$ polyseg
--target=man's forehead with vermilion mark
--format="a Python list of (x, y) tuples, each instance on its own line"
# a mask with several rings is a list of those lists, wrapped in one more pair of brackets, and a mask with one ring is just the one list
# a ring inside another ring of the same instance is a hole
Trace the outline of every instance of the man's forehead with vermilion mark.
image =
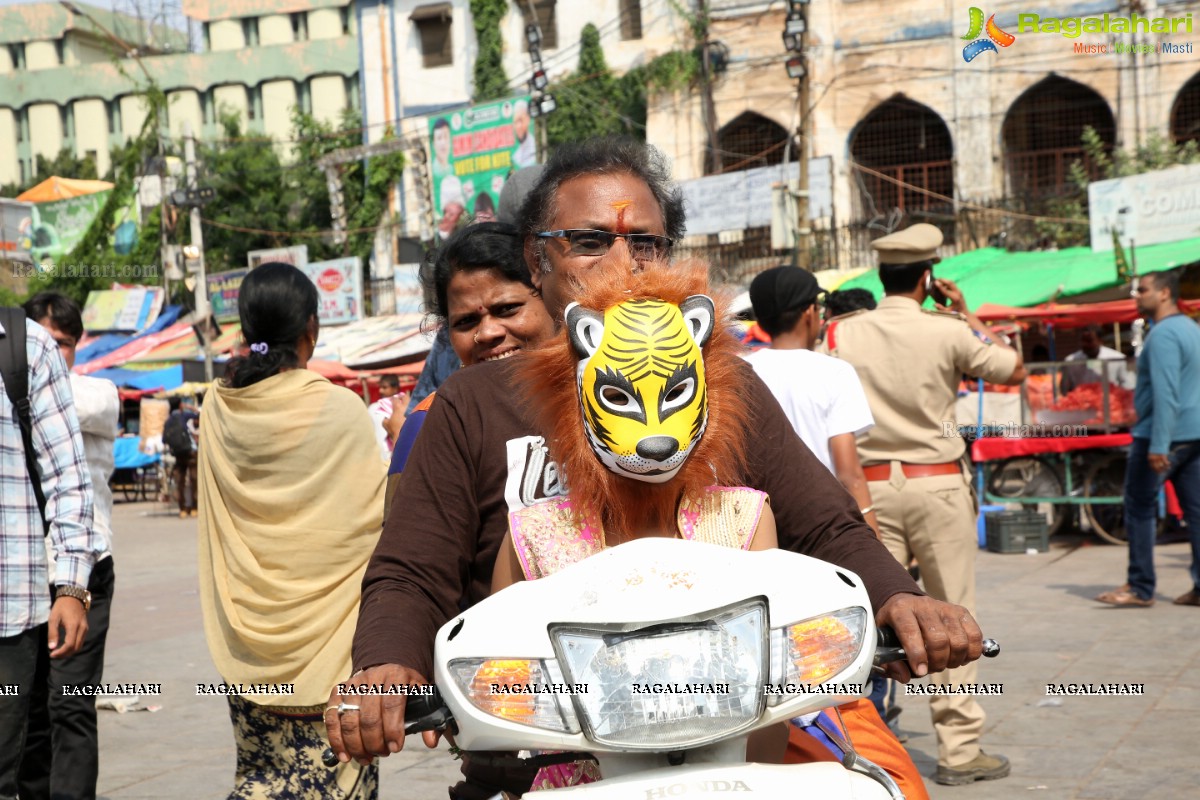
[(617, 211), (617, 218), (616, 233), (628, 233), (625, 223), (625, 214), (627, 209), (634, 204), (632, 200), (624, 199), (611, 204), (612, 208)]

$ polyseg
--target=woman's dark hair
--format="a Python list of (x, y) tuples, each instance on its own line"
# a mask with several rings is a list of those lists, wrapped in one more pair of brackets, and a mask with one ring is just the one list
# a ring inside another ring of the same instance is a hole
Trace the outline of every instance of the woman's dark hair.
[(60, 293), (47, 291), (36, 294), (25, 303), (23, 307), (27, 318), (35, 322), (48, 317), (57, 329), (79, 341), (84, 333), (81, 311), (77, 303), (70, 298)]
[(685, 213), (681, 190), (671, 181), (667, 160), (659, 150), (652, 146), (627, 137), (599, 137), (557, 146), (536, 185), (530, 191), (521, 207), (520, 215), (522, 236), (530, 236), (547, 228), (555, 213), (555, 197), (561, 184), (573, 178), (585, 175), (614, 174), (629, 174), (645, 182), (658, 203), (662, 213), (666, 235), (673, 240), (680, 240), (685, 234)]
[(295, 344), (306, 334), (309, 320), (318, 314), (318, 292), (311, 280), (303, 272), (289, 264), (270, 261), (251, 270), (242, 281), (237, 298), (242, 335), (251, 350), (247, 355), (231, 359), (226, 370), (225, 383), (234, 388), (243, 388), (279, 373), (281, 369), (299, 367), (299, 359)]
[(830, 318), (862, 309), (873, 310), (878, 306), (874, 296), (869, 290), (858, 288), (830, 292), (826, 297), (826, 309)]
[(454, 274), (464, 270), (496, 269), (507, 279), (533, 288), (532, 279), (524, 261), (520, 238), (516, 227), (500, 222), (485, 222), (467, 226), (455, 232), (421, 267), (420, 278), (429, 306), (430, 313), (443, 322), (448, 316), (448, 286)]

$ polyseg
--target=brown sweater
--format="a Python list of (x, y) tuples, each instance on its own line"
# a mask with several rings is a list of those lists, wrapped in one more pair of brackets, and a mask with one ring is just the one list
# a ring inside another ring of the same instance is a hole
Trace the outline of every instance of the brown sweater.
[[(355, 669), (389, 663), (405, 665), (432, 679), (434, 638), (437, 630), (464, 606), (488, 596), (495, 559), (506, 530), (508, 510), (563, 492), (556, 465), (550, 460), (514, 386), (511, 359), (477, 365), (454, 374), (438, 391), (400, 480), (383, 533), (365, 574), (353, 655)], [(781, 547), (852, 569), (863, 579), (876, 609), (895, 593), (921, 593), (906, 571), (874, 537), (847, 491), (802, 443), (768, 389), (746, 363), (743, 376), (752, 420), (747, 442), (750, 461), (744, 484), (770, 495)]]

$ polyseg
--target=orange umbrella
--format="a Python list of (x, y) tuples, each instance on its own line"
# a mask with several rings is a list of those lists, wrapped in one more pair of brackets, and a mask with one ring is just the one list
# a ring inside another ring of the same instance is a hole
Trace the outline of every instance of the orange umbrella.
[(85, 180), (51, 177), (17, 196), (16, 200), (26, 202), (38, 203), (49, 202), (87, 195), (115, 188), (113, 183), (97, 180)]

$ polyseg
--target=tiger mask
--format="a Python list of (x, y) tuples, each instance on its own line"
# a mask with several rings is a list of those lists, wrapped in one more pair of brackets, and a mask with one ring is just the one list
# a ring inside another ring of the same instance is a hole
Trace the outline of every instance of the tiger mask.
[(744, 479), (746, 457), (744, 440), (749, 414), (742, 392), (749, 368), (740, 356), (743, 347), (727, 321), (729, 313), (721, 297), (710, 290), (706, 264), (698, 260), (635, 265), (623, 249), (615, 248), (588, 270), (586, 280), (578, 283), (558, 336), (523, 355), (516, 365), (530, 415), (544, 435), (579, 518), (602, 519), (608, 529), (628, 532), (647, 527), (673, 528), (680, 501), (699, 499), (708, 486), (738, 486)]
[(707, 423), (707, 398), (702, 350), (714, 328), (715, 306), (707, 295), (690, 295), (677, 306), (654, 298), (629, 299), (601, 312), (572, 302), (565, 311), (568, 338), (578, 357), (577, 387), (587, 438), (594, 453), (608, 469), (620, 475), (651, 483), (663, 483), (676, 475), (704, 433)]

